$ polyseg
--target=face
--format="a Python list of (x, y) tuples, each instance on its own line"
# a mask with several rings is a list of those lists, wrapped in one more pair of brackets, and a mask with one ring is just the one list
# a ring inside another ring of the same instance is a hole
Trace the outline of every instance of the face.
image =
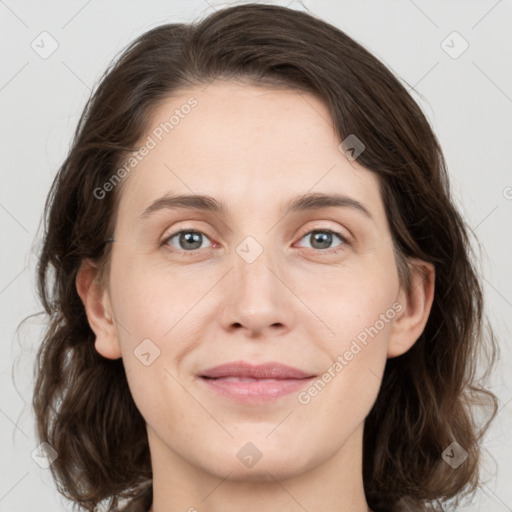
[[(348, 158), (340, 150), (327, 107), (313, 95), (216, 81), (205, 89), (184, 90), (158, 107), (152, 118), (151, 127), (140, 142), (148, 149), (124, 181), (116, 224), (109, 280), (108, 307), (115, 319), (113, 337), (98, 335), (95, 348), (106, 357), (122, 356), (133, 398), (146, 421), (152, 454), (221, 477), (263, 479), (270, 473), (277, 478), (301, 473), (325, 463), (359, 431), (376, 398), (386, 361), (398, 336), (398, 319), (404, 310), (389, 229), (376, 175)], [(161, 199), (182, 195), (193, 198), (172, 203)], [(299, 202), (298, 198), (315, 193), (316, 200)], [(165, 124), (178, 108), (172, 129)], [(208, 196), (213, 199), (200, 201), (198, 196)]]

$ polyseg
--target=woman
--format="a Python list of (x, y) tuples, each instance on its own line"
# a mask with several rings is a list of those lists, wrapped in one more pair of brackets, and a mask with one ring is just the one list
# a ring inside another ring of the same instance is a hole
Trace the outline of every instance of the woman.
[[(248, 4), (223, 9), (195, 24), (161, 25), (138, 38), (106, 73), (85, 108), (72, 147), (55, 180), (46, 205), (46, 231), (38, 269), (40, 297), (52, 322), (39, 351), (34, 403), (39, 437), (58, 453), (50, 468), (62, 494), (87, 511), (105, 503), (108, 510), (149, 511), (349, 511), (434, 510), (477, 489), (480, 441), (496, 411), (496, 397), (474, 376), (479, 349), (496, 346), (491, 330), (484, 335), (481, 285), (471, 260), (468, 229), (452, 202), (442, 151), (423, 113), (391, 72), (370, 53), (338, 29), (310, 15), (279, 6)], [(479, 428), (472, 420), (472, 407), (488, 403), (492, 409), (488, 422)]]

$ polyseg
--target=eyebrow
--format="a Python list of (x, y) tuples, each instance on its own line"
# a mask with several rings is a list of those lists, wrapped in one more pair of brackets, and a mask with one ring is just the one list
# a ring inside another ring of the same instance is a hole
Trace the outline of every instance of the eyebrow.
[[(285, 215), (289, 213), (296, 212), (309, 211), (332, 207), (349, 208), (363, 214), (369, 219), (374, 220), (368, 209), (359, 201), (348, 196), (334, 193), (330, 194), (320, 193), (308, 193), (294, 198), (286, 203)], [(162, 210), (179, 208), (192, 209), (211, 212), (217, 214), (225, 214), (227, 210), (225, 203), (219, 201), (212, 196), (191, 194), (193, 195), (168, 195), (159, 198), (154, 201), (139, 215), (139, 219), (143, 220), (149, 217), (154, 213)]]

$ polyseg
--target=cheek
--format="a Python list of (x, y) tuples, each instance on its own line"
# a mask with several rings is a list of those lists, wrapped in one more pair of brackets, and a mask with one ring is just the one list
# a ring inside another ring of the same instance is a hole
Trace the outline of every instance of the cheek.
[[(390, 324), (396, 315), (397, 305), (396, 301), (399, 289), (396, 271), (393, 266), (379, 265), (363, 267), (354, 266), (324, 275), (316, 275), (314, 279), (302, 280), (303, 286), (301, 291), (304, 301), (319, 320), (322, 333), (316, 332), (316, 337), (327, 340), (330, 348), (329, 352), (344, 350), (352, 339), (359, 338), (361, 342), (378, 337), (383, 338), (387, 336)], [(318, 327), (318, 322), (307, 322), (311, 328), (313, 323)], [(311, 330), (310, 337), (315, 335), (315, 331)]]
[[(188, 353), (196, 348), (202, 337), (195, 334), (200, 325), (211, 325), (211, 311), (206, 311), (205, 307), (206, 301), (201, 301), (201, 297), (213, 286), (210, 282), (194, 280), (182, 273), (175, 272), (171, 273), (168, 268), (146, 268), (142, 273), (139, 269), (144, 265), (130, 267), (119, 265), (116, 271), (112, 273), (113, 295), (112, 305), (118, 322), (117, 334), (121, 347), (123, 361), (134, 397), (140, 396), (142, 408), (152, 407), (147, 402), (148, 397), (156, 401), (155, 390), (165, 391), (171, 385), (174, 394), (180, 393), (179, 385), (172, 378), (172, 374), (181, 382), (181, 376), (175, 374), (178, 364)], [(173, 385), (179, 386), (175, 391)]]
[[(120, 334), (126, 338), (127, 332), (134, 336), (154, 337), (158, 339), (164, 337), (191, 308), (200, 299), (203, 286), (179, 270), (172, 270), (168, 267), (148, 263), (140, 258), (134, 257), (130, 259), (121, 259), (112, 274), (113, 306), (117, 318), (122, 322), (126, 329), (122, 329)], [(137, 338), (132, 340), (137, 343)]]
[[(313, 329), (308, 330), (310, 339), (318, 339), (331, 361), (314, 387), (304, 394), (303, 403), (316, 401), (320, 404), (344, 402), (352, 417), (363, 419), (377, 396), (387, 358), (387, 348), (392, 329), (393, 322), (403, 306), (396, 301), (398, 293), (398, 277), (392, 263), (359, 270), (355, 268), (342, 278), (333, 276), (323, 281), (322, 293), (309, 295), (311, 309), (318, 313), (325, 328), (321, 336)], [(342, 418), (348, 411), (343, 408), (333, 414)]]

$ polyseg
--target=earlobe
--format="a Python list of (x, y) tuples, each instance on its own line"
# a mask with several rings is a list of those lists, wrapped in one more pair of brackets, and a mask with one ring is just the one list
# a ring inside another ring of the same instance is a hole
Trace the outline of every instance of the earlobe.
[(107, 358), (112, 359), (116, 359), (121, 357), (120, 345), (117, 336), (116, 326), (113, 321), (110, 302), (107, 291), (98, 281), (98, 270), (96, 265), (89, 260), (84, 260), (81, 265), (76, 277), (76, 287), (85, 309), (89, 324), (96, 337), (95, 342), (95, 347), (98, 353)]
[(387, 357), (391, 358), (399, 356), (408, 351), (418, 339), (422, 333), (427, 323), (432, 305), (434, 296), (435, 276), (435, 269), (433, 264), (417, 259), (411, 259), (410, 264), (412, 274), (411, 277), (412, 284), (410, 293), (406, 293), (405, 289), (400, 290), (398, 301), (402, 306), (400, 313), (394, 319), (387, 350)]

